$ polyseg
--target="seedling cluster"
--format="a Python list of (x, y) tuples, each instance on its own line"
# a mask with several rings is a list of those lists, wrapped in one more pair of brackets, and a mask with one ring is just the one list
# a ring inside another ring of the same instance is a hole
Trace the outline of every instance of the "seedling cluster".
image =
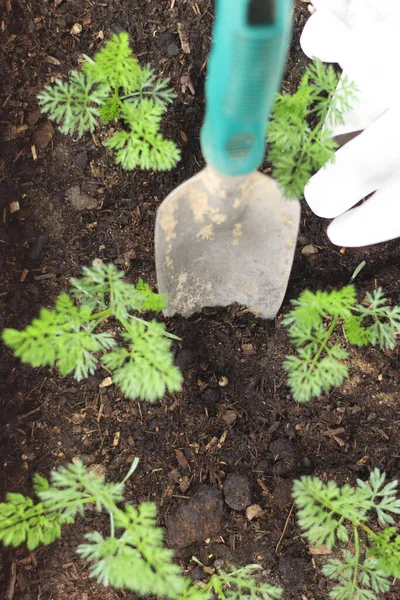
[[(172, 342), (176, 337), (166, 331), (165, 325), (155, 320), (147, 321), (137, 315), (147, 311), (161, 311), (166, 305), (166, 297), (152, 292), (149, 286), (140, 280), (134, 285), (127, 282), (123, 274), (111, 264), (101, 264), (83, 268), (84, 277), (71, 279), (72, 289), (71, 296), (64, 292), (58, 297), (52, 310), (42, 309), (39, 316), (24, 330), (7, 329), (3, 330), (3, 340), (22, 361), (35, 367), (56, 366), (63, 376), (72, 373), (78, 382), (94, 373), (100, 362), (112, 372), (113, 382), (119, 385), (122, 393), (129, 399), (139, 399), (154, 402), (168, 391), (172, 393), (180, 389), (182, 378), (181, 373), (174, 364), (171, 348)], [(113, 324), (112, 331), (108, 330), (111, 320)]]
[(391, 307), (385, 297), (381, 288), (367, 294), (363, 303), (358, 303), (354, 285), (349, 285), (331, 292), (319, 291), (314, 294), (308, 290), (302, 292), (298, 299), (291, 302), (294, 307), (282, 323), (288, 327), (291, 340), (296, 352), (288, 356), (283, 366), (288, 375), (288, 382), (295, 400), (304, 403), (329, 391), (335, 386), (341, 385), (348, 375), (348, 366), (342, 362), (350, 355), (340, 342), (330, 343), (340, 325), (349, 343), (361, 347), (369, 344), (377, 345), (382, 349), (394, 349), (400, 328), (400, 306)]
[[(379, 594), (388, 591), (392, 584), (392, 579), (400, 577), (400, 538), (392, 516), (400, 514), (400, 501), (396, 494), (397, 480), (385, 484), (386, 475), (375, 468), (367, 481), (357, 479), (357, 488), (346, 484), (340, 488), (333, 480), (325, 484), (318, 478), (306, 476), (294, 483), (293, 494), (298, 511), (298, 522), (309, 542), (315, 546), (325, 545), (330, 551), (345, 546), (341, 553), (341, 557), (329, 558), (323, 568), (324, 575), (336, 583), (330, 593), (330, 597), (335, 600), (378, 600)], [(374, 516), (377, 517), (380, 527), (385, 529), (373, 530)]]
[(37, 96), (42, 111), (58, 124), (62, 133), (81, 136), (88, 131), (92, 133), (99, 124), (99, 120), (104, 124), (119, 128), (106, 141), (104, 145), (116, 151), (115, 160), (124, 170), (132, 170), (136, 168), (158, 170), (169, 170), (175, 166), (180, 157), (180, 151), (174, 142), (165, 139), (160, 132), (161, 119), (167, 109), (167, 105), (173, 101), (175, 94), (169, 87), (169, 79), (158, 79), (149, 65), (142, 68), (130, 49), (128, 34), (123, 32), (113, 36), (93, 58), (86, 57), (87, 61), (81, 71), (72, 70), (67, 82), (57, 78), (53, 84), (46, 86)]

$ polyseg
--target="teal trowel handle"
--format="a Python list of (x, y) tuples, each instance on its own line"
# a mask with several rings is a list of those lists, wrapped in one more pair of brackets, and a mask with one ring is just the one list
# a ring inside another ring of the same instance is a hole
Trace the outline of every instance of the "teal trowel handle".
[(281, 81), (291, 32), (291, 0), (216, 0), (216, 17), (213, 46), (209, 62), (206, 86), (206, 115), (201, 134), (202, 151), (207, 163), (219, 172), (228, 175), (244, 175), (258, 168), (264, 158), (266, 127), (273, 102)]

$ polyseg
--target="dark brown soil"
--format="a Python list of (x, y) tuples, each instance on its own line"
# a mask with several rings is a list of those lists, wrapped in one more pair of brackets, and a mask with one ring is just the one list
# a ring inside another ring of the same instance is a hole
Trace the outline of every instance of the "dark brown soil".
[[(374, 466), (386, 471), (391, 479), (400, 475), (399, 351), (383, 352), (374, 349), (353, 351), (348, 383), (305, 407), (293, 403), (280, 365), (290, 346), (279, 316), (272, 324), (255, 319), (245, 308), (231, 307), (224, 310), (208, 310), (193, 319), (169, 319), (168, 329), (181, 337), (176, 356), (185, 378), (182, 393), (164, 399), (154, 406), (125, 401), (114, 387), (100, 394), (99, 383), (107, 374), (101, 370), (81, 385), (49, 368), (36, 370), (22, 365), (2, 346), (0, 390), (1, 498), (7, 490), (30, 493), (31, 477), (37, 471), (45, 475), (53, 468), (80, 456), (89, 464), (105, 465), (109, 480), (121, 480), (135, 455), (140, 458), (139, 468), (127, 485), (127, 499), (133, 503), (152, 498), (159, 506), (161, 524), (185, 497), (192, 497), (203, 482), (221, 488), (228, 473), (250, 476), (252, 500), (263, 508), (263, 515), (251, 522), (225, 504), (221, 529), (210, 540), (176, 552), (183, 568), (193, 568), (190, 558), (225, 557), (237, 564), (260, 562), (270, 580), (279, 583), (286, 589), (286, 600), (322, 600), (329, 590), (296, 525), (290, 494), (290, 481), (302, 474), (313, 474), (342, 483), (365, 477)], [(0, 137), (1, 267), (0, 286), (1, 326), (25, 327), (42, 306), (50, 306), (59, 292), (68, 287), (68, 280), (96, 258), (116, 263), (133, 282), (140, 277), (154, 285), (153, 228), (157, 206), (173, 188), (199, 170), (203, 164), (198, 140), (204, 105), (203, 89), (213, 12), (211, 0), (105, 0), (99, 3), (79, 0), (2, 0), (0, 12)], [(38, 147), (35, 161), (30, 147), (36, 143), (46, 120), (37, 113), (36, 93), (55, 76), (65, 76), (71, 68), (78, 66), (82, 53), (93, 54), (107, 37), (118, 30), (129, 30), (137, 56), (170, 77), (179, 96), (165, 121), (165, 132), (182, 145), (182, 162), (170, 174), (124, 173), (114, 164), (112, 155), (101, 146), (102, 132), (77, 141), (56, 132), (45, 150)], [(86, 567), (74, 552), (87, 530), (106, 527), (104, 519), (95, 516), (66, 529), (62, 541), (30, 553), (23, 549), (4, 551), (0, 579), (1, 597), (10, 600), (74, 600), (134, 598), (132, 594), (102, 588), (89, 580)], [(366, 249), (340, 251), (325, 237), (326, 222), (316, 217), (304, 206), (299, 243), (283, 313), (302, 288), (329, 288), (347, 283), (362, 259), (367, 263), (358, 278), (360, 294), (380, 284), (394, 303), (400, 303), (400, 244), (393, 242)], [(284, 88), (294, 90), (306, 62), (297, 40), (308, 14), (304, 3), (299, 2), (294, 16), (295, 30)], [(98, 209), (77, 213), (65, 200), (66, 189), (76, 184), (98, 200)], [(190, 55), (181, 50), (177, 22), (184, 23), (190, 35)], [(300, 249), (310, 242), (319, 248), (318, 255), (303, 256)], [(76, 22), (82, 25), (81, 35), (71, 35), (70, 29)], [(381, 599), (399, 598), (400, 585)], [(10, 215), (9, 203), (19, 200), (20, 210)], [(182, 85), (182, 77), (191, 78), (191, 88)], [(227, 386), (219, 386), (220, 377), (227, 377)], [(118, 431), (119, 443), (112, 445)]]

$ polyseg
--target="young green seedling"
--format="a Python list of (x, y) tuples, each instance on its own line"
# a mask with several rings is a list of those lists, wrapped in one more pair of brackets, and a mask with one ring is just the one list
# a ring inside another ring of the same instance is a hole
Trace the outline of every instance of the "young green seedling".
[[(118, 384), (123, 394), (130, 399), (138, 398), (152, 402), (161, 397), (168, 391), (172, 393), (181, 389), (182, 375), (174, 364), (171, 349), (172, 340), (177, 338), (166, 331), (164, 325), (155, 320), (147, 321), (132, 313), (141, 313), (145, 311), (162, 311), (166, 305), (166, 297), (151, 291), (148, 285), (139, 280), (136, 286), (127, 282), (123, 274), (111, 264), (101, 264), (83, 268), (84, 278), (72, 279), (72, 294), (63, 293), (57, 298), (54, 309), (42, 309), (39, 316), (25, 330), (5, 329), (2, 334), (3, 342), (11, 348), (17, 357), (35, 367), (56, 365), (63, 376), (73, 373), (78, 382), (94, 373), (100, 360), (112, 373), (113, 383)], [(104, 325), (114, 318), (117, 325), (115, 333), (104, 331)], [(124, 343), (118, 346), (117, 340)]]
[(261, 597), (264, 600), (279, 600), (282, 595), (282, 590), (275, 586), (257, 581), (255, 577), (256, 570), (262, 570), (262, 566), (258, 564), (251, 564), (240, 568), (232, 566), (226, 571), (219, 568), (211, 576), (208, 582), (203, 589), (207, 592), (211, 593), (211, 597), (216, 595), (222, 600), (257, 600)]
[(340, 488), (333, 480), (325, 484), (318, 478), (306, 476), (294, 482), (293, 494), (298, 511), (298, 521), (310, 544), (317, 546), (325, 544), (330, 551), (342, 544), (346, 545), (341, 558), (330, 558), (323, 567), (324, 575), (336, 583), (329, 596), (335, 600), (378, 600), (380, 594), (389, 590), (391, 586), (391, 578), (400, 578), (400, 538), (395, 527), (387, 527), (377, 533), (372, 529), (371, 523), (373, 516), (370, 512), (375, 512), (381, 527), (394, 524), (393, 514), (400, 514), (400, 501), (396, 496), (397, 480), (384, 485), (386, 476), (376, 468), (371, 474), (368, 482), (357, 479), (357, 488), (346, 484)]
[(331, 292), (319, 291), (315, 294), (308, 290), (302, 292), (298, 299), (291, 302), (294, 307), (282, 323), (289, 328), (289, 335), (297, 354), (289, 355), (282, 366), (288, 374), (288, 382), (295, 400), (302, 403), (329, 391), (335, 386), (341, 385), (348, 375), (348, 368), (343, 362), (350, 354), (338, 343), (331, 344), (331, 338), (338, 326), (342, 325), (348, 343), (361, 347), (369, 344), (378, 345), (383, 349), (394, 349), (396, 342), (396, 337), (400, 331), (400, 306), (390, 307), (380, 287), (371, 294), (367, 293), (365, 302), (358, 304), (354, 285), (348, 285), (340, 290)]
[(260, 565), (251, 565), (238, 569), (232, 566), (227, 572), (222, 571), (213, 575), (207, 585), (200, 587), (183, 576), (179, 566), (173, 562), (173, 552), (163, 545), (163, 530), (157, 526), (157, 511), (155, 503), (145, 502), (136, 507), (131, 504), (123, 504), (125, 483), (136, 468), (139, 461), (135, 459), (129, 472), (121, 483), (111, 483), (89, 471), (79, 461), (53, 471), (49, 481), (38, 474), (34, 476), (33, 489), (39, 501), (35, 502), (29, 497), (15, 493), (7, 493), (6, 502), (0, 504), (0, 540), (6, 546), (19, 546), (25, 543), (30, 551), (42, 544), (48, 545), (62, 536), (62, 525), (74, 522), (76, 516), (84, 516), (88, 504), (97, 511), (108, 513), (110, 521), (110, 533), (105, 537), (97, 531), (85, 535), (86, 542), (78, 546), (77, 553), (90, 562), (90, 575), (103, 585), (130, 590), (142, 596), (148, 595), (175, 600), (210, 600), (216, 595), (222, 600), (255, 600), (259, 598), (266, 600), (280, 599), (281, 592), (278, 588), (255, 580), (252, 574)]
[(141, 67), (130, 49), (128, 34), (123, 32), (113, 36), (93, 58), (85, 57), (87, 61), (80, 72), (73, 70), (67, 82), (56, 78), (53, 85), (46, 86), (37, 96), (42, 111), (48, 114), (50, 119), (61, 125), (60, 129), (62, 133), (72, 135), (76, 132), (80, 138), (86, 131), (93, 132), (98, 124), (99, 118), (103, 124), (112, 123), (120, 128), (105, 142), (105, 146), (116, 150), (116, 161), (123, 169), (130, 170), (137, 168), (159, 170), (169, 170), (175, 166), (180, 157), (180, 151), (174, 142), (164, 139), (160, 132), (160, 121), (167, 108), (167, 104), (173, 101), (175, 94), (168, 86), (169, 79), (157, 79), (153, 71), (149, 66)]
[(267, 133), (269, 145), (269, 152), (267, 158), (273, 167), (273, 175), (287, 198), (300, 198), (303, 194), (304, 187), (312, 175), (328, 161), (334, 159), (335, 151), (338, 146), (332, 138), (330, 127), (344, 123), (344, 113), (349, 110), (356, 97), (356, 87), (345, 77), (339, 78), (332, 65), (327, 67), (319, 60), (315, 60), (305, 70), (298, 89), (293, 95), (284, 92), (278, 95), (273, 110)]

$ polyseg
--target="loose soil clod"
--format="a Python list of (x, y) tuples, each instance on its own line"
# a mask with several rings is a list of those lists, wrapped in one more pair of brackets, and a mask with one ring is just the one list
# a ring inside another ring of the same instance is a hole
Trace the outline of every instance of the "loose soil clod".
[(185, 548), (195, 543), (204, 541), (211, 536), (214, 538), (220, 533), (223, 506), (221, 494), (217, 489), (209, 485), (203, 485), (197, 491), (190, 500), (182, 503), (173, 515), (167, 517), (166, 522), (167, 543), (174, 548)]

